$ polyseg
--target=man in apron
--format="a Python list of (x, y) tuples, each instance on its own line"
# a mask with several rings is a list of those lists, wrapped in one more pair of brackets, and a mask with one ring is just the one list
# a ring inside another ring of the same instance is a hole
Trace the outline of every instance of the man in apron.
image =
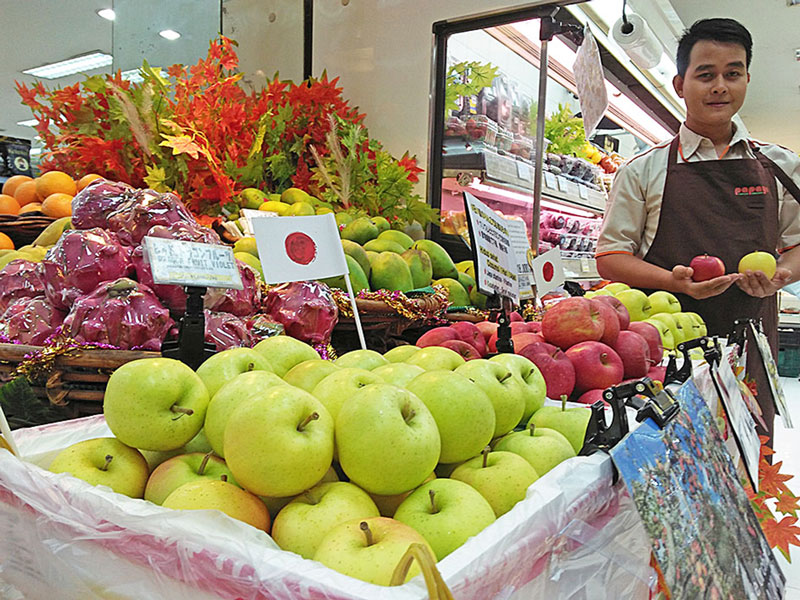
[[(777, 290), (800, 277), (800, 157), (787, 149), (749, 139), (743, 127), (732, 120), (744, 102), (752, 53), (752, 37), (742, 25), (732, 19), (709, 19), (696, 22), (680, 40), (677, 55), (678, 74), (673, 81), (676, 92), (686, 103), (686, 120), (676, 137), (633, 158), (616, 175), (597, 249), (597, 269), (602, 277), (648, 290), (659, 289), (675, 293), (685, 312), (698, 312), (706, 322), (710, 335), (729, 335), (737, 318), (760, 318), (777, 356)], [(778, 256), (778, 270), (771, 281), (761, 272), (737, 274), (739, 258), (758, 249)], [(715, 255), (724, 261), (727, 275), (699, 283), (691, 281), (692, 269), (687, 266), (695, 255)], [(760, 432), (772, 437), (774, 410), (762, 366), (748, 360), (748, 372), (757, 380), (761, 408), (768, 429)]]

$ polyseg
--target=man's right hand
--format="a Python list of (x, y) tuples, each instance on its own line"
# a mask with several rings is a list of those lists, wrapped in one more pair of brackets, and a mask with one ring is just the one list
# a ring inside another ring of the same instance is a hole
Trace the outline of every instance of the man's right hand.
[(676, 283), (676, 290), (698, 300), (713, 297), (721, 294), (742, 277), (739, 273), (725, 275), (701, 282), (694, 282), (691, 278), (694, 270), (690, 267), (680, 265), (676, 265), (672, 270), (672, 276)]

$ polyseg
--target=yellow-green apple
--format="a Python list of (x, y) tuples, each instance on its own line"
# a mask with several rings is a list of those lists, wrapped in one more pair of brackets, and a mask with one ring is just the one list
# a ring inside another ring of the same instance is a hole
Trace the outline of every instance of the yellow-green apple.
[[(315, 560), (334, 570), (354, 578), (378, 585), (389, 586), (395, 569), (412, 544), (422, 544), (434, 556), (433, 550), (422, 535), (404, 523), (385, 517), (373, 517), (360, 521), (356, 520), (343, 523), (331, 530), (323, 539), (314, 557)], [(415, 560), (409, 571), (405, 581), (408, 581), (420, 573), (420, 569)]]
[(397, 362), (382, 366), (375, 369), (371, 372), (380, 377), (387, 383), (400, 387), (404, 387), (413, 379), (426, 371), (422, 367), (401, 362)]
[(630, 321), (642, 321), (650, 317), (653, 313), (649, 298), (645, 293), (640, 290), (634, 289), (627, 289), (615, 294), (615, 297), (622, 302), (629, 314)]
[(442, 559), (496, 520), (495, 513), (489, 502), (474, 488), (468, 484), (454, 479), (437, 479), (419, 487), (404, 500), (395, 513), (395, 519), (413, 528), (425, 538), (433, 549), (437, 560)]
[(239, 484), (255, 494), (276, 497), (298, 494), (319, 482), (331, 466), (333, 455), (333, 421), (328, 411), (314, 396), (294, 386), (282, 385), (268, 389), (263, 395), (246, 399), (233, 410), (224, 431), (224, 446), (226, 462)]
[(312, 393), (326, 408), (335, 422), (343, 404), (359, 390), (371, 384), (384, 383), (383, 378), (367, 369), (352, 368), (342, 368), (321, 380), (314, 389)]
[[(375, 503), (381, 515), (387, 517), (393, 517), (397, 509), (402, 503), (417, 487), (402, 493), (391, 495), (368, 494)], [(438, 478), (435, 472), (429, 475), (421, 485)], [(453, 468), (458, 465), (452, 465)], [(441, 467), (441, 464), (436, 467)]]
[[(603, 296), (613, 296), (614, 292), (605, 288), (603, 288), (596, 290), (592, 290), (584, 294), (584, 297), (591, 299), (597, 298)], [(622, 289), (628, 289), (627, 288)]]
[(613, 308), (617, 314), (620, 330), (624, 330), (629, 328), (630, 320), (630, 316), (627, 309), (623, 303), (613, 295), (598, 295), (593, 299), (607, 304)]
[(663, 354), (663, 347), (661, 335), (658, 328), (652, 323), (645, 321), (635, 322), (630, 324), (630, 330), (640, 335), (647, 342), (648, 346), (651, 366), (659, 363)]
[(147, 450), (164, 451), (179, 448), (191, 440), (202, 429), (209, 398), (209, 394), (201, 378), (189, 367), (178, 360), (167, 358), (150, 358), (131, 361), (116, 369), (109, 378), (104, 396), (103, 411), (107, 424), (111, 431), (121, 442), (132, 447)]
[(682, 330), (686, 341), (692, 340), (702, 336), (700, 334), (701, 329), (700, 324), (692, 317), (687, 313), (680, 312), (673, 315), (676, 319), (677, 323)]
[(312, 392), (318, 383), (328, 375), (339, 370), (340, 367), (328, 360), (318, 359), (311, 359), (298, 364), (291, 368), (283, 377), (284, 382), (309, 392)]
[(207, 439), (204, 429), (201, 429), (196, 436), (186, 444), (180, 448), (168, 451), (156, 451), (140, 450), (147, 462), (151, 472), (158, 466), (167, 460), (175, 456), (197, 452), (204, 454), (213, 451)]
[(515, 354), (500, 354), (488, 359), (502, 365), (512, 372), (512, 377), (518, 377), (523, 385), (525, 404), (525, 408), (522, 419), (527, 420), (531, 414), (543, 406), (546, 395), (546, 382), (536, 365), (526, 357)]
[(282, 549), (294, 552), (305, 558), (312, 559), (325, 535), (339, 524), (356, 519), (360, 520), (379, 516), (378, 508), (367, 493), (355, 485), (347, 482), (331, 482), (318, 484), (296, 497), (279, 512), (273, 521), (271, 536)]
[(452, 324), (450, 327), (456, 331), (461, 340), (470, 344), (473, 345), (481, 357), (485, 356), (487, 352), (486, 342), (479, 328), (473, 323), (466, 321), (460, 321)]
[(627, 330), (620, 332), (616, 342), (612, 347), (622, 361), (623, 367), (623, 376), (625, 379), (645, 377), (651, 365), (649, 345), (647, 341), (640, 335), (633, 331)]
[(525, 409), (525, 402), (526, 392), (521, 378), (513, 376), (512, 371), (500, 364), (484, 359), (478, 359), (466, 363), (455, 370), (456, 374), (464, 376), (484, 391), (491, 402), (495, 413), (495, 426), (492, 438), (503, 435), (515, 427), (522, 419)]
[(666, 291), (660, 290), (652, 293), (648, 296), (651, 308), (651, 314), (653, 315), (661, 313), (666, 313), (673, 314), (681, 311), (681, 306), (679, 301), (674, 295)]
[(556, 346), (543, 342), (528, 345), (520, 354), (535, 364), (545, 380), (546, 396), (552, 399), (557, 399), (564, 395), (570, 396), (574, 389), (576, 380), (575, 367), (563, 351)]
[(773, 255), (767, 252), (757, 251), (745, 255), (740, 260), (738, 264), (738, 272), (741, 273), (761, 271), (768, 279), (772, 279), (775, 274), (777, 267), (776, 259)]
[(511, 452), (517, 454), (529, 462), (539, 476), (542, 476), (560, 463), (577, 455), (570, 443), (562, 434), (555, 430), (542, 427), (536, 427), (532, 422), (525, 430), (513, 432), (500, 439), (494, 446), (494, 450)]
[(501, 516), (513, 508), (516, 503), (525, 498), (528, 487), (540, 477), (528, 461), (515, 453), (502, 451), (490, 451), (487, 447), (481, 454), (463, 463), (456, 468), (451, 475), (452, 479), (463, 481), (477, 490), (488, 502), (497, 517)]
[(459, 339), (457, 331), (448, 326), (443, 326), (428, 330), (418, 339), (415, 345), (420, 348), (423, 348), (431, 346), (437, 346), (446, 341)]
[(434, 417), (424, 403), (408, 390), (387, 384), (372, 384), (361, 389), (344, 403), (335, 422), (335, 434), (340, 466), (351, 481), (371, 493), (389, 495), (405, 492), (418, 486), (433, 470), (439, 460), (441, 445), (440, 435)]
[(477, 454), (494, 438), (495, 424), (495, 415), (492, 402), (482, 388), (463, 375), (450, 370), (425, 371), (406, 385), (406, 389), (423, 401), (433, 416), (439, 431), (441, 446), (439, 462), (452, 463), (464, 461)]
[(383, 355), (385, 359), (391, 363), (400, 363), (404, 362), (419, 350), (420, 346), (404, 344), (395, 347), (389, 350)]
[(648, 320), (661, 322), (668, 326), (672, 334), (675, 346), (685, 340), (683, 329), (678, 323), (674, 316), (669, 313), (659, 313), (654, 315)]
[(265, 505), (257, 496), (226, 481), (222, 480), (199, 479), (184, 484), (177, 488), (163, 501), (162, 506), (168, 508), (184, 510), (217, 510), (233, 518), (246, 523), (262, 531), (269, 531), (270, 517)]
[(559, 302), (545, 311), (542, 321), (542, 334), (547, 342), (566, 349), (580, 342), (587, 341), (597, 341), (602, 337), (604, 329), (604, 323), (600, 314), (592, 301), (581, 297), (570, 297)]
[(442, 369), (453, 370), (465, 362), (465, 359), (458, 353), (448, 348), (444, 348), (439, 346), (428, 346), (416, 353), (406, 360), (407, 363), (419, 366), (427, 370), (438, 370)]
[(575, 366), (576, 378), (575, 391), (579, 394), (590, 389), (600, 388), (604, 389), (618, 384), (624, 379), (624, 368), (622, 360), (612, 348), (600, 342), (589, 341), (580, 343), (568, 349), (565, 354)]
[(597, 292), (604, 291), (609, 292), (615, 295), (622, 291), (626, 290), (631, 289), (629, 285), (619, 282), (613, 282), (608, 284), (602, 288)]
[(210, 399), (226, 383), (243, 373), (256, 370), (273, 372), (268, 362), (261, 354), (250, 348), (229, 348), (208, 358), (196, 371), (208, 390)]
[(291, 495), (284, 497), (279, 497), (257, 496), (265, 505), (273, 521), (283, 508), (291, 502), (298, 495)]
[(368, 371), (381, 366), (388, 364), (388, 361), (379, 353), (373, 350), (365, 349), (358, 349), (346, 353), (342, 355), (334, 361), (336, 365), (342, 368), (360, 368)]
[[(659, 320), (652, 318), (644, 320), (643, 322), (651, 325), (656, 328), (659, 334), (662, 348), (671, 350), (675, 348), (676, 344), (672, 331), (672, 330), (668, 324)], [(655, 360), (659, 360), (657, 356), (656, 357), (650, 356)]]
[(690, 316), (695, 322), (695, 323), (699, 325), (699, 337), (707, 335), (707, 330), (706, 325), (704, 321), (700, 315), (694, 312), (689, 312), (684, 314), (686, 314)]
[(724, 262), (716, 256), (710, 256), (706, 254), (694, 257), (690, 262), (688, 266), (693, 269), (691, 279), (696, 282), (701, 282), (725, 275), (726, 268)]
[(219, 480), (222, 474), (226, 476), (228, 482), (236, 485), (235, 479), (225, 463), (224, 460), (212, 454), (191, 453), (176, 456), (162, 463), (150, 474), (144, 494), (144, 499), (160, 505), (170, 493), (185, 483), (203, 478), (215, 480)]
[(279, 377), (283, 377), (292, 367), (307, 360), (320, 359), (319, 354), (309, 345), (301, 341), (286, 335), (279, 335), (264, 339), (256, 344), (253, 349), (262, 354), (270, 364), (273, 370)]
[(596, 300), (590, 300), (590, 301), (599, 314), (603, 324), (603, 334), (599, 341), (608, 345), (613, 345), (620, 331), (619, 319), (615, 310), (609, 305)]
[(213, 451), (208, 440), (204, 429), (201, 429), (195, 437), (182, 447), (185, 454), (196, 452), (204, 454)]
[(566, 397), (563, 397), (561, 406), (544, 406), (532, 416), (527, 426), (533, 424), (538, 428), (547, 428), (556, 430), (564, 436), (570, 443), (574, 451), (578, 453), (583, 446), (587, 427), (591, 416), (591, 410), (586, 407), (566, 408)]
[(447, 340), (440, 345), (441, 348), (446, 348), (452, 350), (461, 356), (466, 361), (473, 360), (481, 358), (481, 356), (477, 349), (471, 344), (462, 340), (459, 339), (455, 340)]
[(147, 462), (138, 450), (124, 444), (114, 437), (90, 439), (75, 443), (63, 449), (51, 462), (49, 470), (55, 473), (68, 473), (93, 485), (102, 485), (110, 487), (113, 491), (134, 498), (142, 498), (149, 473)]
[(288, 386), (285, 382), (274, 373), (266, 371), (254, 371), (243, 373), (221, 388), (214, 396), (209, 404), (206, 414), (204, 428), (207, 440), (215, 453), (219, 456), (224, 458), (224, 432), (229, 418), (235, 408), (245, 400), (262, 396), (270, 389), (276, 386)]

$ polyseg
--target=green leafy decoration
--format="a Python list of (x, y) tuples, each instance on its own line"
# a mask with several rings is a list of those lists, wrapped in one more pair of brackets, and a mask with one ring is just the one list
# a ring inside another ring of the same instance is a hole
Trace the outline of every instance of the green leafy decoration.
[(452, 65), (448, 68), (445, 78), (445, 108), (446, 114), (458, 108), (458, 97), (477, 95), (482, 89), (491, 85), (498, 73), (498, 68), (490, 63), (482, 63), (475, 61), (461, 62)]
[(570, 108), (566, 105), (559, 104), (558, 109), (545, 120), (544, 136), (550, 141), (549, 151), (565, 155), (577, 155), (586, 143), (585, 132), (582, 119), (573, 116)]

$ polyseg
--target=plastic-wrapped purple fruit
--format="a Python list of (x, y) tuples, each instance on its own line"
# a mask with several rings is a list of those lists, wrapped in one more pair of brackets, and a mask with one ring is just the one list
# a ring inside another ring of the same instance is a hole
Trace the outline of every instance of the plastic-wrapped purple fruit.
[(168, 225), (155, 225), (144, 235), (152, 237), (171, 239), (216, 245), (222, 245), (222, 242), (218, 234), (211, 228), (205, 227), (194, 221), (177, 221)]
[[(85, 230), (69, 230), (64, 232), (55, 246), (48, 251), (41, 267), (46, 286), (45, 292), (50, 302), (58, 309), (69, 309), (77, 297), (93, 291), (102, 282), (128, 276), (132, 269), (128, 248), (120, 244), (117, 235), (99, 228)], [(56, 264), (59, 269), (53, 269), (48, 263)]]
[(98, 179), (93, 181), (76, 195), (72, 201), (72, 209), (71, 224), (76, 229), (89, 229), (95, 227), (107, 228), (107, 216), (114, 211), (118, 206), (129, 199), (136, 190), (126, 183), (109, 181), (104, 179)]
[(242, 261), (237, 259), (236, 262), (238, 266), (243, 286), (242, 290), (215, 288), (208, 288), (204, 301), (204, 307), (214, 311), (231, 313), (237, 316), (244, 317), (252, 315), (259, 309), (261, 302), (261, 292), (254, 269)]
[(66, 313), (55, 308), (42, 296), (36, 297), (21, 297), (10, 304), (0, 318), (0, 332), (11, 341), (22, 344), (41, 345), (63, 324)]
[(327, 343), (338, 320), (338, 309), (328, 286), (320, 282), (309, 281), (282, 284), (269, 290), (264, 305), (266, 312), (283, 325), (288, 335), (312, 344)]
[(252, 340), (253, 345), (266, 338), (283, 334), (285, 330), (283, 325), (275, 320), (268, 314), (258, 313), (247, 318), (246, 321)]
[(45, 284), (38, 263), (21, 259), (17, 259), (10, 262), (0, 270), (0, 313), (6, 310), (10, 304), (21, 298), (31, 298), (45, 295)]
[(205, 310), (205, 341), (210, 342), (214, 344), (218, 352), (229, 348), (242, 347), (251, 347), (252, 341), (249, 330), (245, 321), (241, 318), (229, 313)]
[(102, 283), (92, 293), (77, 298), (64, 321), (63, 330), (65, 334), (81, 342), (109, 344), (122, 349), (160, 350), (162, 342), (167, 336), (175, 324), (168, 312), (150, 288), (125, 277)]
[(156, 225), (168, 226), (177, 222), (186, 222), (195, 224), (196, 220), (178, 197), (171, 193), (159, 193), (148, 189), (136, 191), (131, 198), (120, 204), (116, 208), (107, 218), (108, 228), (116, 233), (123, 244), (129, 246), (135, 246), (139, 244), (144, 236)]

